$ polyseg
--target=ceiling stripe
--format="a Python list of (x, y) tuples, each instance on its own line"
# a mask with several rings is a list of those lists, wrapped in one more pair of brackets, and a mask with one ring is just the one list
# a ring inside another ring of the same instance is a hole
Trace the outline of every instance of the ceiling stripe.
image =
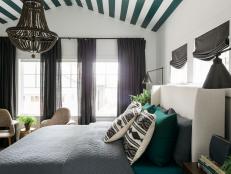
[(104, 14), (103, 4), (102, 0), (97, 0), (98, 12), (102, 14)]
[(121, 9), (120, 20), (125, 21), (127, 14), (129, 4), (129, 0), (122, 0), (122, 5)]
[(0, 6), (0, 13), (1, 13), (13, 20), (16, 20), (18, 18), (16, 17), (3, 8)]
[(86, 2), (88, 9), (93, 11), (93, 7), (91, 1), (92, 0), (86, 0)]
[(121, 11), (122, 4), (122, 0), (115, 0), (115, 17), (116, 19), (120, 19)]
[(3, 0), (3, 2), (4, 2), (16, 11), (21, 14), (21, 10), (23, 10), (16, 4), (11, 0)]
[(4, 24), (8, 22), (4, 20), (5, 19), (0, 18), (0, 23)]
[(152, 31), (158, 31), (158, 30), (162, 25), (168, 18), (178, 6), (182, 1), (183, 0), (173, 0), (173, 1), (164, 13), (156, 24), (153, 28)]
[(72, 1), (70, 0), (64, 0), (65, 4), (68, 6), (72, 6)]
[(144, 28), (146, 28), (149, 24), (153, 17), (154, 16), (161, 5), (163, 1), (164, 0), (154, 0), (145, 18), (141, 26)]
[(49, 10), (50, 8), (46, 2), (44, 1), (43, 0), (44, 8), (45, 10)]
[(60, 2), (57, 0), (51, 0), (56, 7), (57, 7), (61, 6)]
[(131, 20), (131, 24), (134, 24), (135, 25), (139, 17), (141, 11), (143, 7), (145, 0), (137, 0), (134, 12)]
[(115, 0), (109, 0), (109, 16), (111, 17), (115, 17)]
[(83, 7), (82, 2), (80, 0), (76, 0), (77, 5), (81, 7)]

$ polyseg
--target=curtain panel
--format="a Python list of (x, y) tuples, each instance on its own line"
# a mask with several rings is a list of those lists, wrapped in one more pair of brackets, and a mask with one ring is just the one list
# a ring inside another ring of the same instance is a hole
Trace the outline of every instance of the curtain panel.
[(173, 51), (172, 52), (172, 60), (170, 61), (170, 65), (177, 69), (180, 69), (186, 64), (187, 60), (187, 44), (186, 44), (182, 46)]
[(86, 125), (88, 124), (96, 121), (95, 115), (95, 111), (96, 85), (95, 68), (96, 58), (96, 39), (78, 39), (78, 82), (77, 86), (78, 90), (78, 110), (80, 117), (79, 123), (82, 125)]
[(146, 86), (142, 83), (144, 76), (145, 78), (145, 52), (146, 42), (144, 39), (136, 38), (127, 38), (123, 39), (118, 39), (118, 72), (118, 82), (117, 113), (118, 115), (125, 111), (125, 110), (130, 102), (130, 95), (136, 95), (142, 92), (142, 91), (145, 87)]
[(208, 61), (212, 59), (216, 56), (216, 54), (223, 50), (229, 46), (229, 34), (230, 22), (228, 21), (210, 31), (195, 39), (195, 51), (193, 52), (193, 56), (201, 60)]
[(40, 100), (41, 106), (40, 105), (41, 110), (41, 121), (46, 119), (50, 119), (58, 108), (62, 107), (62, 96), (61, 89), (62, 91), (61, 74), (61, 63), (62, 57), (61, 44), (61, 40), (59, 39), (52, 49), (46, 52), (41, 54), (41, 65), (40, 69), (41, 73), (40, 78), (40, 90), (41, 102)]
[(3, 108), (8, 110), (12, 116), (12, 118), (16, 118), (16, 49), (15, 47), (7, 37), (0, 37), (0, 108)]

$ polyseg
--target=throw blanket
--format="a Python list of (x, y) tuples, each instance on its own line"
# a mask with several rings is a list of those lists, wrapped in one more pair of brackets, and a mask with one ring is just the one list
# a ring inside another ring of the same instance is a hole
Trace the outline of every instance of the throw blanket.
[(8, 148), (0, 152), (0, 173), (3, 174), (134, 174), (126, 158), (121, 141), (109, 144), (105, 144), (103, 141), (104, 136), (108, 126), (96, 125), (93, 124), (89, 126), (51, 126), (40, 129), (22, 139)]

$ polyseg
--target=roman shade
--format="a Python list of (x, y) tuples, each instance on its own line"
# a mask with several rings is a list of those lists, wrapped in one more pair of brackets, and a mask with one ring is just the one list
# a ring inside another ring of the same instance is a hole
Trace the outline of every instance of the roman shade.
[(214, 58), (217, 54), (218, 53), (223, 50), (229, 46), (229, 24), (230, 22), (228, 21), (210, 31), (195, 39), (195, 51), (193, 52), (193, 56), (201, 60), (208, 61)]
[(187, 60), (187, 44), (186, 44), (182, 46), (173, 51), (172, 52), (172, 60), (170, 61), (170, 65), (177, 69), (183, 68), (182, 67), (186, 64)]

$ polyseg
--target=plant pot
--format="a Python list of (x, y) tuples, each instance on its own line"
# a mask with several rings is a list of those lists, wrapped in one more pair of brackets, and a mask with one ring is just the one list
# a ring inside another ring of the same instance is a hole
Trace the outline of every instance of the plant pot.
[(31, 124), (24, 124), (26, 132), (27, 131), (29, 131), (31, 126), (29, 125)]

